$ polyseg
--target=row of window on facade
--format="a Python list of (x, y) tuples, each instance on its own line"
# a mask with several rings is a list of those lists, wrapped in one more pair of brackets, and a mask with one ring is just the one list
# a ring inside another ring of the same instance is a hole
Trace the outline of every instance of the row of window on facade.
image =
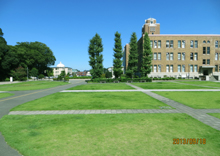
[[(161, 48), (161, 40), (151, 40), (150, 43), (151, 48)], [(190, 47), (193, 48), (198, 48), (198, 40), (191, 40), (190, 43)], [(174, 42), (173, 44), (173, 40), (166, 40), (166, 48), (173, 48)], [(185, 40), (178, 40), (178, 48), (185, 48)], [(220, 41), (217, 41), (216, 39), (215, 44), (215, 48), (220, 48)], [(203, 41), (203, 43), (206, 43), (206, 41)], [(210, 43), (210, 41), (207, 41), (207, 43)], [(209, 49), (210, 51), (210, 46)]]
[[(166, 60), (174, 60), (174, 56), (173, 52), (169, 53), (168, 51), (166, 54)], [(161, 60), (161, 53), (154, 53), (153, 61), (154, 60)], [(185, 52), (181, 52), (183, 53), (178, 53), (178, 60), (185, 60)], [(190, 54), (190, 60), (193, 60), (193, 56), (194, 56), (194, 60), (198, 60), (198, 53), (193, 53), (195, 54), (191, 53)]]
[[(153, 65), (152, 68), (153, 66), (153, 70), (151, 71), (156, 72), (161, 72), (161, 65)], [(185, 65), (177, 65), (177, 71), (180, 72), (186, 72), (185, 69)], [(190, 72), (198, 72), (198, 65), (190, 65)], [(166, 65), (166, 72), (173, 72), (174, 70), (174, 69), (173, 65)]]

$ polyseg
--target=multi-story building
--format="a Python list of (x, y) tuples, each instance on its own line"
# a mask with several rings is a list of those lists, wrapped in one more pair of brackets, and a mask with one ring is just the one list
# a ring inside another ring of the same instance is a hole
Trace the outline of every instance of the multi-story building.
[[(150, 43), (152, 50), (153, 55), (152, 58), (152, 66), (151, 73), (147, 76), (152, 77), (164, 77), (164, 75), (171, 77), (190, 77), (209, 76), (214, 75), (218, 76), (219, 81), (220, 73), (220, 35), (212, 34), (199, 35), (191, 34), (172, 34), (160, 34), (160, 24), (156, 23), (156, 19), (150, 18), (144, 21), (146, 22), (142, 28), (142, 37), (138, 41), (138, 55), (139, 53), (138, 65), (140, 68), (140, 63), (142, 59), (143, 47), (143, 40), (145, 32), (147, 32), (150, 39)], [(126, 44), (124, 48), (124, 54), (123, 63), (125, 71), (128, 67), (129, 51), (129, 44)]]
[(68, 67), (64, 67), (66, 66), (60, 62), (57, 66), (58, 67), (51, 67), (53, 70), (53, 74), (55, 77), (59, 77), (57, 76), (60, 75), (62, 71), (65, 71), (66, 74), (70, 73), (68, 74), (72, 75), (72, 68)]

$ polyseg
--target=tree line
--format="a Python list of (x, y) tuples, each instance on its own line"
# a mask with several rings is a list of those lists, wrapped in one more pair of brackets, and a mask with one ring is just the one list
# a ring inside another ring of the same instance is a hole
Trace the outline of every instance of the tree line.
[[(140, 73), (141, 77), (147, 77), (147, 76), (151, 71), (151, 67), (152, 53), (150, 45), (150, 40), (148, 34), (149, 33), (145, 33), (144, 38), (143, 48), (143, 52), (142, 53), (138, 53), (138, 47), (136, 33), (132, 33), (130, 40), (130, 50), (129, 48), (130, 55), (129, 53), (128, 67), (126, 71), (126, 77), (131, 78), (132, 78), (138, 73)], [(89, 49), (88, 47), (89, 57), (90, 59), (89, 64), (92, 68), (90, 72), (94, 80), (96, 78), (101, 78), (103, 73), (103, 56), (101, 53), (103, 50), (102, 40), (100, 36), (96, 33), (94, 37), (90, 40)], [(121, 34), (117, 32), (115, 34), (115, 42), (113, 50), (114, 51), (113, 68), (113, 72), (115, 76), (116, 79), (120, 77), (123, 73), (122, 68), (122, 60), (123, 55), (121, 41)], [(140, 65), (138, 69), (138, 66), (138, 58), (140, 58)]]
[(13, 46), (11, 45), (7, 45), (6, 41), (3, 37), (3, 33), (1, 27), (0, 30), (0, 81), (3, 81), (11, 76), (18, 80), (24, 80), (27, 76), (27, 67), (30, 73), (29, 76), (35, 76), (41, 75), (41, 77), (45, 75), (52, 75), (52, 70), (48, 67), (55, 64), (56, 59), (52, 51), (46, 44), (39, 42), (17, 42), (17, 45)]

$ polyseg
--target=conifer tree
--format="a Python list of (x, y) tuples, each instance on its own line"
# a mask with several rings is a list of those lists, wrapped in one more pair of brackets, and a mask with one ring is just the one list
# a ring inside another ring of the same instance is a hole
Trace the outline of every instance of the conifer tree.
[(123, 72), (122, 69), (122, 61), (121, 59), (123, 55), (122, 53), (121, 38), (120, 39), (121, 34), (117, 32), (115, 34), (115, 47), (113, 48), (114, 52), (114, 55), (115, 59), (113, 61), (113, 70), (115, 77), (116, 78), (120, 77)]
[(128, 63), (128, 68), (126, 72), (126, 74), (128, 77), (132, 77), (133, 79), (134, 74), (137, 72), (138, 68), (138, 58), (137, 39), (135, 31), (134, 33), (132, 33), (130, 41), (130, 48), (129, 53), (130, 51)]
[(96, 32), (96, 34), (90, 41), (90, 43), (88, 51), (90, 56), (89, 55), (90, 60), (89, 63), (92, 68), (90, 72), (93, 78), (100, 78), (103, 72), (103, 64), (102, 66), (103, 59), (103, 55), (101, 53), (103, 50), (102, 40), (98, 34)]
[(143, 51), (143, 55), (141, 64), (141, 68), (139, 69), (141, 69), (142, 77), (146, 77), (148, 73), (149, 74), (151, 71), (151, 67), (152, 53), (150, 45), (150, 41), (147, 31), (144, 36)]

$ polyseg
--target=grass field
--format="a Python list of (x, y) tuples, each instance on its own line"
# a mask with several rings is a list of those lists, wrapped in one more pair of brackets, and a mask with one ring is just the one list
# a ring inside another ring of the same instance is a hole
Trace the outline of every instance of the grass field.
[(160, 109), (160, 107), (165, 106), (169, 106), (141, 92), (107, 92), (95, 93), (89, 92), (85, 93), (81, 92), (82, 93), (57, 93), (38, 99), (25, 103), (14, 108), (10, 111), (27, 110), (84, 110), (99, 109), (97, 110), (104, 109)]
[[(11, 146), (19, 151), (24, 156), (30, 155), (39, 156), (45, 155), (49, 156), (60, 155), (138, 155), (189, 155), (206, 155), (217, 156), (220, 152), (220, 131), (214, 129), (200, 122), (185, 114), (114, 114), (110, 115), (44, 115), (28, 116), (8, 115), (3, 117), (0, 121), (0, 130), (4, 136), (7, 143)], [(173, 138), (206, 138), (206, 144), (200, 144), (200, 139), (197, 144), (173, 144)]]
[(131, 83), (134, 85), (144, 89), (212, 89), (214, 88), (201, 87), (197, 86), (189, 85), (180, 84), (171, 82), (153, 82), (151, 83)]
[(34, 90), (45, 89), (54, 87), (68, 84), (67, 82), (63, 82), (47, 81), (28, 81), (30, 82), (26, 82), (10, 84), (0, 85), (0, 91), (13, 91), (30, 90)]
[(207, 113), (210, 115), (220, 119), (220, 113)]
[(0, 93), (0, 98), (3, 98), (8, 97), (13, 95), (15, 94), (9, 93)]
[(210, 109), (214, 108), (219, 109), (220, 107), (220, 92), (153, 92), (155, 93), (173, 100), (188, 106), (197, 109)]
[(205, 86), (216, 87), (220, 88), (220, 83), (218, 82), (203, 81), (198, 81), (194, 82), (192, 81), (186, 82), (182, 82), (182, 81), (179, 83), (184, 83), (194, 85), (200, 85)]
[(112, 83), (110, 84), (107, 83), (103, 84), (89, 84), (81, 85), (67, 89), (70, 90), (115, 90), (130, 89), (134, 89), (133, 87), (129, 86), (124, 83)]

